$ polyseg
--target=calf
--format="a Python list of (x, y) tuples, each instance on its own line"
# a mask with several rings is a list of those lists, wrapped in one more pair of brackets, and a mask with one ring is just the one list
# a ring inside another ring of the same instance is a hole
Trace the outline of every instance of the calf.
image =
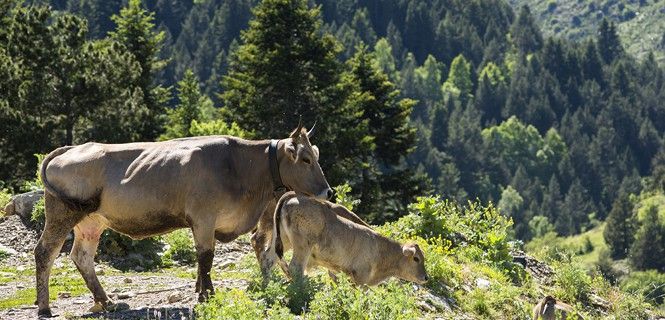
[(262, 268), (269, 271), (277, 259), (281, 259), (284, 250), (293, 249), (293, 257), (288, 266), (289, 274), (297, 279), (301, 278), (305, 271), (317, 266), (323, 266), (333, 272), (343, 272), (350, 276), (355, 284), (377, 285), (390, 277), (394, 277), (423, 284), (428, 278), (425, 270), (423, 253), (417, 244), (402, 244), (381, 235), (367, 227), (341, 217), (333, 209), (333, 204), (290, 192), (281, 197), (275, 210), (272, 240)]

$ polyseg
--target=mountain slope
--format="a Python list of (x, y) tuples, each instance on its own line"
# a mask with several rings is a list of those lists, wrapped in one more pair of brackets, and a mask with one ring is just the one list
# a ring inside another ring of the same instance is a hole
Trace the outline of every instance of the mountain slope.
[(546, 0), (509, 0), (508, 2), (516, 9), (524, 5), (528, 5), (545, 35), (562, 37), (573, 40), (579, 40), (596, 34), (600, 23), (605, 18), (616, 23), (625, 48), (630, 53), (641, 59), (652, 50), (660, 63), (665, 62), (665, 2), (656, 0), (566, 0), (562, 1)]

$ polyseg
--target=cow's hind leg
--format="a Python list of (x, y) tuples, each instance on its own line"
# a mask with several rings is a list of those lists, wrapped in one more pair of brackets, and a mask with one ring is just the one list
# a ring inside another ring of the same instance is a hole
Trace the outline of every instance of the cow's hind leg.
[(92, 293), (94, 298), (95, 304), (100, 304), (102, 308), (107, 310), (114, 306), (109, 299), (99, 281), (94, 269), (94, 260), (101, 235), (105, 228), (104, 224), (94, 218), (94, 214), (85, 218), (74, 227), (74, 233), (75, 237), (74, 242), (70, 256), (83, 278), (88, 288)]
[(215, 237), (214, 222), (199, 221), (201, 222), (192, 226), (192, 231), (194, 238), (196, 248), (197, 256), (198, 269), (196, 286), (196, 290), (199, 294), (199, 302), (207, 301), (209, 295), (215, 294), (210, 274), (214, 255)]
[(292, 243), (293, 249), (293, 255), (291, 260), (289, 264), (289, 273), (293, 281), (300, 282), (304, 280), (304, 273), (308, 265), (308, 261), (310, 257), (312, 248), (305, 244)]
[(82, 214), (69, 210), (62, 201), (47, 192), (45, 194), (45, 225), (44, 230), (34, 250), (36, 269), (36, 284), (38, 311), (39, 317), (48, 317), (52, 316), (49, 304), (49, 279), (52, 266), (54, 261), (58, 255), (68, 234), (81, 218)]

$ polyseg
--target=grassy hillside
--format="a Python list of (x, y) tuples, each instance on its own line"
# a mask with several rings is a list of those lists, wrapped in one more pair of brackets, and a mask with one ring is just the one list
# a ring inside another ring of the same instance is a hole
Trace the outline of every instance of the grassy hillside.
[(665, 35), (665, 2), (656, 0), (565, 0), (561, 1), (549, 0), (509, 0), (510, 4), (517, 8), (525, 4), (529, 6), (534, 16), (538, 20), (542, 31), (545, 35), (558, 36), (574, 40), (582, 39), (595, 34), (601, 21), (606, 18), (616, 23), (624, 45), (627, 51), (639, 58), (644, 57), (649, 51), (653, 51), (660, 63), (665, 62), (665, 46), (662, 39)]

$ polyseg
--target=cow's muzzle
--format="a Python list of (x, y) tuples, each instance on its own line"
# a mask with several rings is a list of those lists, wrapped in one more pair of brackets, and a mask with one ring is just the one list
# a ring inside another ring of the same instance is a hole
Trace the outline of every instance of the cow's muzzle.
[(328, 189), (323, 190), (317, 197), (322, 199), (329, 200), (334, 197), (334, 191), (330, 188), (326, 188)]

